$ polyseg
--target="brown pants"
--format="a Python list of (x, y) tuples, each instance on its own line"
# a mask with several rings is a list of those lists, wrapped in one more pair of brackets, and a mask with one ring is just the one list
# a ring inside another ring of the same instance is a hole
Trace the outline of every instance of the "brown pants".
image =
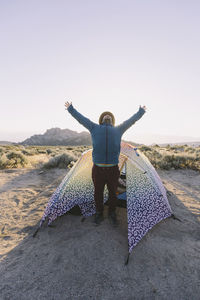
[(105, 184), (107, 184), (107, 186), (109, 194), (109, 203), (108, 201), (109, 207), (109, 214), (113, 211), (115, 211), (116, 207), (117, 198), (116, 194), (118, 183), (118, 181), (120, 173), (118, 165), (110, 167), (100, 167), (94, 164), (92, 170), (92, 178), (94, 185), (94, 198), (96, 207), (96, 211), (102, 213), (103, 211), (104, 204), (103, 203), (103, 196)]

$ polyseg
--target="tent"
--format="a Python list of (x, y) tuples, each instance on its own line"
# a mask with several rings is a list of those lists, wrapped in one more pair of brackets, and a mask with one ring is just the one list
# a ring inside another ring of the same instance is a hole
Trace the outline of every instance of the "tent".
[[(118, 194), (118, 199), (125, 199), (127, 208), (128, 228), (128, 235), (129, 253), (149, 230), (160, 221), (172, 215), (172, 212), (167, 197), (165, 189), (156, 171), (145, 155), (131, 145), (126, 143), (121, 143), (121, 151), (119, 159), (119, 166), (121, 173), (121, 177), (126, 177), (126, 191)], [(91, 176), (92, 164), (92, 150), (85, 151), (73, 167), (67, 174), (50, 199), (45, 210), (39, 226), (41, 227), (43, 223), (47, 218), (49, 226), (58, 216), (62, 215), (77, 205), (78, 205), (83, 216), (87, 217), (95, 214), (95, 205), (93, 196), (94, 190)], [(108, 193), (106, 189), (104, 196), (104, 204), (108, 199)]]
[[(126, 201), (128, 225), (128, 244), (130, 253), (136, 245), (151, 228), (162, 220), (173, 215), (167, 198), (166, 191), (156, 171), (145, 155), (131, 145), (127, 143), (122, 142), (119, 160), (119, 167), (121, 174), (121, 191), (118, 192), (118, 198)], [(95, 206), (93, 194), (94, 190), (91, 176), (92, 166), (92, 150), (88, 150), (82, 154), (80, 158), (64, 178), (61, 183), (53, 194), (48, 203), (40, 223), (40, 228), (46, 219), (49, 225), (59, 216), (63, 215), (77, 205), (78, 205), (83, 216), (87, 217), (95, 214)], [(108, 192), (105, 188), (104, 203), (108, 200)], [(126, 180), (126, 186), (125, 191), (123, 185)]]

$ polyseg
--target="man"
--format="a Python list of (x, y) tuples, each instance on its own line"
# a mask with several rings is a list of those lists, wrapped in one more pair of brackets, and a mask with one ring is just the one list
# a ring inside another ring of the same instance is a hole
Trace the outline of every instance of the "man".
[(124, 132), (134, 124), (138, 120), (142, 117), (146, 110), (145, 106), (139, 108), (138, 112), (121, 124), (115, 127), (115, 119), (112, 113), (107, 111), (101, 114), (98, 125), (81, 114), (73, 107), (72, 103), (66, 102), (65, 106), (69, 113), (90, 132), (92, 138), (93, 150), (92, 155), (93, 159), (92, 178), (94, 186), (94, 197), (96, 209), (95, 220), (96, 225), (99, 225), (103, 220), (103, 211), (104, 207), (103, 202), (103, 196), (105, 184), (107, 184), (109, 195), (109, 204), (108, 215), (110, 220), (114, 226), (117, 226), (118, 222), (116, 215), (116, 203), (117, 198), (116, 194), (119, 176), (120, 174), (118, 165), (119, 161), (121, 138)]

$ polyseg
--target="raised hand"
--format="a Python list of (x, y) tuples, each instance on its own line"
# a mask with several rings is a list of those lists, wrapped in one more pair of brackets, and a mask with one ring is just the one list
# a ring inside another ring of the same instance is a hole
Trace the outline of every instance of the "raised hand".
[(142, 108), (146, 111), (147, 107), (146, 109), (146, 106), (143, 106), (141, 107), (141, 104), (140, 107)]
[(69, 109), (67, 108), (73, 103), (71, 102), (65, 102), (65, 109)]

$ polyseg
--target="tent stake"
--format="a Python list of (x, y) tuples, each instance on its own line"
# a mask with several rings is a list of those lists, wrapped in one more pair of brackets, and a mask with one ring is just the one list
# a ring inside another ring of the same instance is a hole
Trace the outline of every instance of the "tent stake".
[(128, 253), (125, 263), (125, 265), (128, 265), (129, 259), (129, 257), (130, 253)]
[(173, 214), (170, 216), (174, 219), (180, 221), (178, 222), (182, 222), (180, 219)]
[(35, 231), (32, 236), (34, 237), (32, 238), (36, 237), (37, 234), (40, 228), (39, 226)]

